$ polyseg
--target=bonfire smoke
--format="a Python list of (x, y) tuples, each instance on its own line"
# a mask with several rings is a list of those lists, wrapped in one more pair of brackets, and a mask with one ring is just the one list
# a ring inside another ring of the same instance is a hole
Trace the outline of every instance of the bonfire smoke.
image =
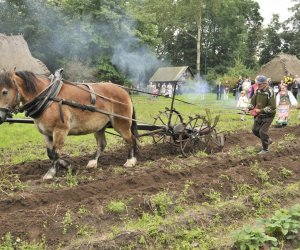
[[(112, 63), (117, 66), (119, 70), (129, 76), (133, 83), (144, 83), (148, 81), (149, 73), (153, 73), (153, 69), (154, 70), (163, 65), (163, 63), (156, 58), (154, 53), (135, 36), (131, 33), (124, 33), (123, 35), (114, 48), (113, 52)], [(135, 30), (134, 26), (134, 22), (126, 22), (121, 25), (128, 28), (131, 30)]]
[[(110, 39), (109, 43), (113, 48), (112, 63), (117, 67), (119, 71), (123, 73), (130, 78), (131, 82), (136, 86), (136, 84), (145, 84), (157, 68), (162, 66), (164, 64), (156, 58), (155, 54), (134, 35), (131, 31), (135, 31), (135, 22), (124, 16), (120, 24), (120, 33), (116, 34), (111, 31), (115, 29), (111, 24), (96, 23), (91, 16), (85, 15), (87, 16), (81, 16), (81, 21), (70, 23), (65, 27), (65, 31), (61, 30), (64, 28), (60, 26), (59, 33), (55, 33), (55, 30), (51, 30), (52, 34), (46, 39), (50, 39), (52, 46), (55, 47), (55, 52), (61, 55), (67, 55), (73, 58), (81, 59), (85, 61), (92, 55), (98, 54), (100, 58), (106, 54), (102, 51), (99, 51), (100, 38)], [(44, 13), (42, 18), (36, 21), (46, 26), (55, 28), (59, 20), (63, 20), (63, 14), (58, 12), (57, 10), (51, 13), (45, 7), (45, 6), (37, 1), (26, 0), (27, 5), (31, 8), (32, 13)], [(85, 31), (89, 30), (88, 26), (92, 26), (96, 33), (96, 35)], [(60, 34), (68, 34), (68, 38), (72, 38), (72, 42), (68, 42), (66, 45), (65, 36)], [(92, 41), (95, 41), (93, 50)], [(38, 18), (40, 15), (34, 15)], [(48, 61), (46, 57), (44, 61)], [(66, 23), (62, 21), (61, 23)]]
[(196, 81), (191, 80), (186, 82), (183, 87), (183, 93), (187, 93), (202, 94), (206, 94), (211, 92), (211, 87), (206, 80), (205, 80), (200, 77), (200, 79)]

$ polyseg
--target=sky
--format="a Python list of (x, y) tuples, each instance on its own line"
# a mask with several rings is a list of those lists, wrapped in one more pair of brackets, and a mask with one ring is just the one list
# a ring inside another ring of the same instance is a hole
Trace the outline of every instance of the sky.
[(260, 7), (260, 11), (261, 15), (264, 19), (264, 25), (266, 26), (271, 21), (273, 13), (274, 14), (279, 14), (279, 18), (280, 22), (284, 21), (292, 15), (292, 13), (287, 9), (291, 7), (296, 3), (291, 1), (293, 0), (255, 0), (259, 3)]

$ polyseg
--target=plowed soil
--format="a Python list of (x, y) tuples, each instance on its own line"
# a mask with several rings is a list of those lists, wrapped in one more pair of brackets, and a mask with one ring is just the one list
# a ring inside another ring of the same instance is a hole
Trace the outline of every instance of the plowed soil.
[[(202, 202), (206, 201), (205, 193), (212, 189), (221, 193), (223, 198), (232, 196), (230, 181), (259, 185), (249, 170), (250, 164), (256, 161), (270, 172), (270, 177), (280, 179), (279, 168), (283, 166), (294, 173), (286, 182), (292, 182), (300, 179), (300, 171), (298, 155), (300, 151), (300, 143), (298, 139), (300, 135), (300, 126), (295, 127), (271, 128), (270, 135), (274, 142), (271, 146), (270, 153), (262, 156), (255, 155), (243, 157), (232, 156), (230, 152), (234, 149), (244, 149), (250, 146), (260, 147), (259, 141), (249, 130), (227, 135), (224, 150), (205, 157), (198, 157), (182, 158), (178, 152), (168, 145), (148, 145), (141, 148), (137, 166), (129, 169), (122, 169), (127, 154), (125, 148), (111, 152), (107, 151), (100, 159), (101, 169), (86, 170), (85, 166), (92, 155), (86, 155), (76, 158), (67, 158), (71, 163), (79, 181), (78, 185), (74, 187), (67, 187), (65, 170), (60, 170), (56, 179), (42, 182), (41, 177), (45, 174), (51, 165), (50, 160), (33, 161), (11, 166), (12, 172), (19, 175), (22, 182), (27, 187), (22, 191), (14, 191), (12, 196), (0, 192), (0, 238), (10, 231), (14, 238), (18, 237), (23, 240), (38, 241), (45, 237), (48, 247), (55, 249), (70, 246), (71, 242), (81, 237), (75, 225), (70, 226), (68, 233), (63, 233), (63, 221), (68, 210), (73, 212), (73, 217), (76, 221), (94, 228), (99, 240), (92, 248), (99, 249), (117, 249), (135, 236), (131, 235), (121, 234), (119, 238), (115, 238), (113, 244), (108, 244), (109, 240), (107, 236), (108, 228), (121, 222), (120, 216), (109, 212), (106, 205), (111, 201), (127, 200), (127, 217), (138, 218), (142, 212), (151, 212), (151, 207), (147, 201), (148, 197), (168, 188), (168, 190), (180, 193), (186, 181), (190, 180), (194, 183), (190, 198)], [(275, 147), (288, 134), (293, 134), (298, 138), (283, 148)], [(82, 216), (77, 212), (84, 207), (89, 213)], [(220, 186), (220, 175), (225, 175), (229, 177), (227, 183), (224, 179)]]

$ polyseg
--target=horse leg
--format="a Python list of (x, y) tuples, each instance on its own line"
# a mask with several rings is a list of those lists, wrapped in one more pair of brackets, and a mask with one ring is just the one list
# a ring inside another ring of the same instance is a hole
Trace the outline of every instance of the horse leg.
[(132, 167), (136, 165), (137, 161), (136, 156), (135, 158), (137, 151), (137, 142), (135, 137), (131, 132), (130, 130), (124, 133), (123, 131), (122, 135), (125, 141), (127, 142), (129, 150), (128, 153), (128, 157), (126, 162), (124, 165), (124, 167)]
[(101, 130), (96, 132), (94, 135), (96, 139), (97, 143), (97, 149), (95, 155), (93, 159), (89, 161), (86, 167), (87, 168), (97, 168), (98, 160), (101, 154), (104, 150), (107, 144), (105, 136), (105, 129), (103, 129)]
[(58, 130), (54, 132), (53, 131), (53, 136), (44, 136), (46, 141), (47, 147), (47, 153), (50, 160), (52, 160), (52, 166), (43, 177), (43, 180), (50, 179), (52, 179), (55, 175), (59, 167), (68, 168), (71, 164), (67, 161), (62, 159), (61, 160), (58, 152), (60, 151), (63, 146), (65, 137), (67, 136), (67, 131), (62, 130)]

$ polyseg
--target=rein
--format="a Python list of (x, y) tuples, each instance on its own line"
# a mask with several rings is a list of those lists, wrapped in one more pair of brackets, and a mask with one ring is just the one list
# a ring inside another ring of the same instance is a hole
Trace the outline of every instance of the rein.
[[(152, 93), (145, 91), (139, 90), (134, 88), (126, 87), (122, 85), (116, 84), (118, 86), (129, 91), (137, 92), (142, 93), (148, 94), (149, 95), (153, 95)], [(171, 99), (173, 99), (180, 102), (191, 105), (197, 106), (197, 104), (188, 102), (174, 97), (165, 96), (161, 94), (155, 94), (155, 96), (159, 96)]]
[[(124, 105), (128, 105), (128, 104), (115, 100), (99, 94), (95, 92), (91, 91), (91, 89), (90, 89), (88, 84), (82, 83), (75, 83), (65, 80), (63, 80), (64, 82), (65, 83), (76, 87), (79, 88), (84, 91), (97, 96), (105, 100), (107, 100), (113, 103), (116, 103)], [(85, 89), (86, 88), (81, 87), (81, 85), (88, 86), (89, 90)], [(117, 84), (115, 85), (120, 86), (122, 85), (118, 85)]]
[[(137, 122), (142, 122), (142, 121), (121, 115), (109, 112), (105, 110), (94, 107), (96, 106), (91, 105), (81, 104), (77, 102), (71, 100), (67, 100), (59, 97), (50, 98), (51, 101), (53, 101), (57, 102), (61, 105), (66, 105), (83, 110), (84, 111), (96, 112), (104, 114), (109, 115), (127, 120), (129, 120)], [(64, 122), (64, 119), (63, 114), (61, 108), (60, 109), (61, 114), (60, 114), (62, 122)], [(147, 125), (153, 125), (151, 124), (143, 123)]]

